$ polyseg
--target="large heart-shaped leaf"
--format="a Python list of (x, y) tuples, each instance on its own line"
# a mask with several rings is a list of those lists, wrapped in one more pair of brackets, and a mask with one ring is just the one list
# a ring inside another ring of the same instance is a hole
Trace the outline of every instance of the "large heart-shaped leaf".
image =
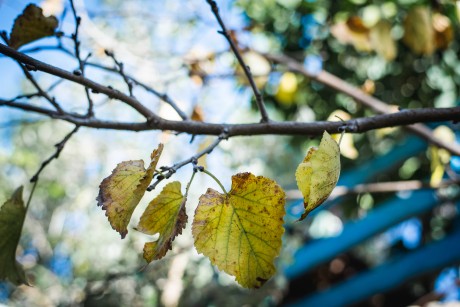
[(285, 212), (285, 193), (278, 184), (272, 180), (261, 176), (257, 177), (249, 173), (241, 173), (232, 177), (232, 190), (227, 194), (222, 194), (212, 189), (208, 189), (206, 193), (200, 197), (199, 204), (196, 210), (192, 228), (196, 250), (210, 258), (211, 262), (223, 271), (236, 277), (237, 282), (244, 287), (251, 288), (259, 288), (269, 279), (273, 276), (276, 271), (273, 261), (278, 256), (281, 246), (281, 238), (284, 231), (283, 224), (283, 219)]

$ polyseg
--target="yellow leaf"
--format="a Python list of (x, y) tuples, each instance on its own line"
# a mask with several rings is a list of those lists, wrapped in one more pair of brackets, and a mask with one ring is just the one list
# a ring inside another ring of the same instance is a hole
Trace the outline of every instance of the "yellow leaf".
[(144, 259), (148, 262), (160, 259), (165, 256), (168, 250), (172, 249), (172, 242), (176, 236), (182, 233), (182, 229), (185, 228), (188, 218), (185, 211), (185, 206), (186, 198), (182, 195), (180, 182), (175, 181), (166, 185), (159, 195), (153, 200), (149, 204), (147, 208), (142, 215), (137, 230), (147, 234), (152, 235), (159, 233), (159, 239), (154, 242), (149, 242), (144, 245)]
[(17, 49), (22, 46), (29, 43), (42, 38), (54, 35), (56, 29), (58, 25), (58, 20), (53, 16), (45, 17), (43, 14), (42, 9), (33, 4), (29, 4), (24, 10), (23, 13), (16, 18), (11, 34), (10, 33), (9, 45), (13, 48)]
[(346, 22), (340, 22), (332, 26), (331, 27), (331, 34), (336, 38), (343, 44), (352, 44), (357, 51), (370, 52), (372, 49), (370, 38), (370, 29), (365, 26), (361, 18), (356, 16), (351, 16), (353, 17), (348, 18)]
[(297, 79), (295, 74), (291, 72), (285, 72), (282, 76), (280, 80), (275, 98), (282, 104), (288, 106), (294, 103), (294, 97), (296, 93), (298, 88), (298, 84)]
[(23, 188), (21, 187), (14, 192), (13, 196), (0, 207), (0, 280), (8, 280), (16, 285), (24, 284), (28, 284), (23, 268), (16, 260), (16, 251), (19, 241), (25, 217), (26, 209), (22, 197)]
[(387, 61), (391, 61), (395, 59), (397, 54), (396, 44), (391, 34), (391, 25), (388, 21), (380, 20), (375, 26), (371, 28), (370, 37), (371, 43), (373, 48), (377, 53), (379, 55)]
[[(447, 150), (431, 145), (429, 148), (431, 167), (431, 171), (430, 186), (437, 187), (441, 182), (445, 172), (445, 167), (450, 161), (451, 155)], [(433, 134), (435, 137), (449, 143), (455, 142), (455, 135), (453, 131), (447, 126), (442, 125), (433, 130)]]
[[(345, 157), (351, 159), (356, 159), (359, 154), (355, 146), (354, 147), (354, 142), (352, 134), (348, 133), (343, 135), (342, 140), (340, 146), (340, 153)], [(336, 110), (330, 114), (327, 120), (330, 121), (336, 121), (340, 120), (346, 121), (351, 119), (350, 114), (341, 110)], [(336, 142), (341, 138), (341, 134), (333, 134), (332, 137)]]
[(309, 149), (305, 158), (299, 165), (296, 171), (296, 178), (299, 189), (304, 197), (304, 203), (305, 211), (299, 220), (303, 220), (310, 212), (324, 202), (329, 196), (336, 185), (340, 174), (340, 152), (338, 144), (332, 138), (325, 130), (319, 148), (313, 147)]
[(410, 10), (404, 21), (404, 31), (403, 42), (416, 54), (427, 55), (431, 55), (435, 49), (434, 34), (432, 22), (431, 12), (429, 8), (425, 6), (418, 6)]
[(369, 95), (373, 95), (375, 93), (376, 87), (375, 82), (373, 80), (367, 79), (361, 87), (361, 90), (365, 92), (365, 93)]
[(104, 210), (106, 210), (106, 215), (113, 229), (120, 233), (121, 237), (124, 238), (128, 232), (127, 227), (133, 212), (143, 196), (153, 177), (155, 169), (163, 149), (163, 144), (159, 144), (158, 149), (154, 150), (151, 155), (151, 161), (149, 167), (145, 169), (143, 160), (125, 161), (118, 164), (110, 176), (104, 179), (100, 185), (100, 190), (97, 198), (98, 204)]
[(202, 108), (200, 106), (196, 105), (192, 111), (191, 120), (196, 121), (203, 122), (204, 120), (204, 114)]
[(281, 246), (281, 237), (284, 232), (283, 219), (285, 212), (285, 193), (278, 184), (272, 180), (261, 176), (257, 177), (250, 173), (240, 173), (232, 177), (232, 190), (227, 194), (221, 194), (212, 189), (208, 189), (206, 193), (200, 197), (199, 204), (196, 210), (192, 227), (192, 231), (195, 241), (195, 246), (198, 252), (210, 258), (211, 262), (221, 270), (236, 277), (237, 282), (242, 286), (248, 288), (259, 288), (269, 279), (273, 276), (276, 271), (273, 261), (278, 256)]
[(450, 19), (446, 16), (439, 13), (435, 13), (432, 20), (434, 31), (435, 37), (435, 41), (436, 49), (440, 49), (442, 50), (447, 49), (449, 45), (452, 41), (454, 37), (454, 33), (452, 25)]

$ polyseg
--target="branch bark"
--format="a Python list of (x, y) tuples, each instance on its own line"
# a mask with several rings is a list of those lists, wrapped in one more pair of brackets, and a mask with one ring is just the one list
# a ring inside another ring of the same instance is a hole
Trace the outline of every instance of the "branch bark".
[[(384, 102), (374, 97), (367, 94), (358, 88), (350, 84), (336, 76), (323, 70), (319, 74), (315, 75), (310, 73), (305, 70), (302, 64), (287, 56), (283, 55), (262, 54), (268, 59), (276, 63), (285, 65), (292, 71), (303, 75), (351, 97), (356, 101), (368, 107), (379, 114), (389, 114), (393, 113), (392, 108)], [(453, 143), (448, 143), (434, 136), (431, 129), (421, 124), (414, 124), (405, 128), (408, 130), (435, 145), (446, 149), (450, 152), (458, 156), (460, 152), (460, 145)]]
[[(0, 99), (0, 105), (42, 114), (52, 118), (64, 120), (76, 125), (94, 128), (136, 131), (155, 130), (168, 130), (196, 135), (219, 135), (226, 132), (229, 137), (244, 135), (292, 135), (319, 136), (325, 130), (331, 133), (339, 133), (343, 131), (354, 133), (361, 133), (371, 130), (396, 126), (404, 126), (424, 122), (451, 121), (457, 122), (460, 117), (460, 107), (446, 108), (432, 108), (406, 109), (395, 112), (369, 117), (358, 118), (343, 122), (330, 122), (326, 121), (310, 122), (277, 122), (273, 121), (257, 123), (239, 124), (228, 124), (224, 123), (218, 124), (185, 120), (179, 121), (167, 120), (160, 117), (136, 99), (111, 88), (95, 82), (82, 76), (77, 76), (69, 72), (34, 59), (5, 45), (0, 44), (0, 52), (20, 62), (36, 69), (82, 85), (111, 98), (119, 100), (132, 107), (146, 118), (147, 122), (126, 122), (103, 120), (68, 112), (60, 113), (53, 110), (35, 106), (22, 102), (4, 100)], [(384, 103), (373, 97), (367, 95), (358, 89), (335, 77), (334, 82), (334, 87), (356, 99), (367, 102), (372, 101), (371, 105), (378, 106), (375, 110), (382, 113)], [(433, 137), (430, 130), (424, 126), (416, 125), (409, 127), (418, 134), (439, 147), (445, 148), (453, 154), (460, 155), (460, 146), (446, 143)], [(290, 68), (314, 78), (332, 87), (332, 82), (325, 71), (321, 74), (325, 77), (320, 78), (310, 75), (293, 60), (285, 62)]]
[[(228, 137), (258, 135), (291, 135), (320, 136), (325, 130), (331, 133), (340, 133), (344, 130), (351, 133), (361, 133), (380, 128), (409, 125), (417, 122), (456, 121), (460, 116), (460, 107), (448, 108), (433, 108), (407, 109), (394, 113), (354, 119), (342, 122), (323, 121), (309, 122), (295, 122), (289, 121), (281, 122), (235, 124), (221, 124), (193, 121), (174, 121), (160, 118), (156, 121), (136, 122), (125, 122), (113, 121), (90, 118), (74, 113), (61, 114), (55, 111), (31, 105), (24, 102), (13, 102), (0, 99), (0, 105), (41, 114), (56, 119), (60, 119), (81, 126), (100, 129), (125, 130), (130, 131), (167, 130), (186, 133), (194, 135), (219, 135), (226, 132)], [(460, 156), (460, 152), (453, 152)]]
[(149, 120), (160, 119), (157, 115), (146, 107), (136, 99), (128, 96), (110, 87), (102, 85), (82, 76), (78, 76), (67, 71), (32, 58), (10, 47), (0, 43), (0, 53), (1, 53), (24, 64), (29, 65), (35, 69), (79, 84), (91, 89), (94, 93), (102, 93), (113, 99), (119, 100), (127, 104), (137, 111)]

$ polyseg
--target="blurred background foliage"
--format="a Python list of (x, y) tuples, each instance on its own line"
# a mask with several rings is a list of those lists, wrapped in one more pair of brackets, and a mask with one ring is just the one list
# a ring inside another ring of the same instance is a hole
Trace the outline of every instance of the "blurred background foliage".
[[(47, 168), (42, 177), (27, 217), (17, 259), (25, 266), (34, 287), (14, 287), (5, 283), (0, 284), (0, 303), (15, 306), (273, 306), (315, 293), (400, 254), (416, 249), (427, 242), (440, 240), (451, 231), (457, 215), (452, 202), (459, 194), (458, 184), (439, 191), (445, 196), (443, 205), (402, 223), (313, 269), (299, 281), (289, 281), (283, 274), (283, 268), (289, 265), (296, 250), (309, 241), (338, 235), (347, 222), (362, 219), (375, 208), (398, 193), (345, 195), (338, 206), (330, 206), (302, 223), (292, 223), (298, 215), (298, 201), (291, 200), (283, 249), (279, 261), (279, 274), (259, 291), (247, 291), (236, 285), (232, 278), (220, 273), (192, 248), (190, 229), (177, 239), (169, 256), (144, 268), (141, 252), (147, 238), (134, 230), (121, 242), (95, 201), (100, 181), (122, 160), (146, 158), (159, 141), (167, 144), (160, 165), (170, 165), (193, 154), (211, 141), (211, 137), (197, 137), (191, 144), (189, 136), (157, 132), (135, 133), (82, 129), (67, 145), (60, 158)], [(273, 119), (306, 121), (343, 119), (372, 115), (371, 111), (345, 95), (267, 61), (260, 53), (283, 53), (301, 62), (310, 73), (315, 74), (324, 69), (397, 108), (446, 107), (458, 105), (458, 91), (460, 82), (459, 33), (460, 4), (456, 1), (429, 1), (407, 0), (383, 1), (349, 0), (343, 1), (287, 0), (227, 0), (218, 2), (224, 19), (253, 73)], [(113, 65), (104, 54), (104, 49), (113, 50), (127, 72), (174, 99), (180, 107), (197, 120), (234, 123), (258, 121), (258, 115), (248, 84), (223, 38), (216, 33), (218, 27), (205, 1), (81, 0), (74, 2), (83, 18), (81, 38), (84, 47), (93, 53), (93, 61)], [(201, 162), (229, 187), (231, 173), (247, 171), (273, 178), (287, 190), (295, 189), (294, 171), (309, 146), (318, 144), (318, 140), (300, 136), (259, 136), (248, 138), (231, 138)], [(60, 139), (71, 129), (69, 125), (2, 108), (0, 163), (0, 201), (5, 201), (15, 188), (27, 182)], [(448, 177), (459, 180), (460, 160), (436, 148), (424, 146), (401, 160), (387, 161), (388, 167), (371, 178), (372, 182), (419, 180), (435, 184)], [(437, 291), (432, 300), (459, 300), (458, 267), (449, 267), (417, 278), (360, 302), (361, 306), (404, 306)], [(400, 128), (387, 128), (359, 135), (347, 135), (342, 145), (343, 171), (357, 178), (352, 172), (367, 162), (390, 153), (407, 140), (408, 133)], [(10, 85), (0, 89), (0, 94), (11, 97), (31, 89), (18, 69), (4, 58), (0, 58), (2, 80), (13, 79)], [(62, 30), (68, 34), (74, 30), (68, 2), (59, 0), (36, 1), (49, 14), (63, 15)], [(83, 90), (69, 83), (54, 89), (68, 109), (78, 110), (85, 108)], [(14, 19), (30, 1), (0, 0), (1, 27), (8, 32)], [(120, 104), (95, 97), (98, 113), (108, 118), (129, 120), (131, 115)], [(173, 110), (137, 87), (134, 94), (166, 118), (177, 118)], [(73, 71), (77, 64), (63, 54), (43, 51), (32, 55)], [(194, 182), (187, 210), (190, 217), (205, 186), (216, 186), (205, 177)], [(87, 76), (125, 91), (122, 79), (89, 68)], [(446, 123), (438, 132), (442, 138), (460, 139), (458, 125)], [(192, 170), (184, 169), (174, 176), (184, 184)], [(54, 77), (38, 74), (40, 82), (52, 85)], [(132, 220), (139, 219), (139, 209)]]

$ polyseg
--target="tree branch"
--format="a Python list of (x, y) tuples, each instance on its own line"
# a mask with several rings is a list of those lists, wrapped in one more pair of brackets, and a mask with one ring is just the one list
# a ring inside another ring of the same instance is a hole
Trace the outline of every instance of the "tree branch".
[(133, 92), (133, 84), (129, 78), (127, 76), (124, 71), (124, 64), (116, 59), (116, 58), (113, 52), (111, 51), (105, 50), (105, 54), (111, 58), (115, 64), (117, 68), (116, 71), (123, 79), (128, 88), (128, 91), (130, 95), (130, 97), (134, 97)]
[[(87, 61), (91, 54), (88, 54), (84, 61), (81, 56), (80, 47), (81, 43), (78, 38), (81, 21), (81, 17), (78, 16), (77, 13), (74, 2), (73, 0), (70, 0), (71, 9), (75, 22), (75, 30), (71, 37), (74, 42), (75, 57), (78, 61), (80, 73), (82, 77), (85, 77), (85, 66)], [(87, 117), (94, 117), (94, 103), (91, 96), (89, 89), (85, 86), (84, 90), (88, 101)]]
[[(460, 116), (460, 107), (448, 108), (433, 108), (407, 109), (394, 113), (353, 119), (348, 121), (340, 122), (336, 121), (298, 122), (289, 121), (285, 122), (254, 123), (242, 124), (221, 124), (193, 121), (180, 121), (166, 120), (161, 118), (157, 121), (137, 122), (128, 122), (110, 121), (90, 118), (74, 113), (61, 114), (55, 111), (35, 106), (22, 102), (14, 102), (0, 99), (0, 105), (41, 114), (56, 119), (60, 119), (81, 126), (100, 129), (124, 130), (129, 131), (167, 130), (187, 133), (193, 135), (219, 135), (226, 131), (229, 137), (238, 136), (263, 135), (291, 135), (320, 136), (325, 131), (332, 133), (340, 133), (344, 131), (352, 133), (361, 133), (376, 129), (389, 127), (410, 125), (414, 123), (421, 122), (456, 121)], [(460, 155), (460, 151), (453, 154)]]
[(45, 72), (50, 74), (79, 84), (89, 88), (96, 93), (102, 93), (113, 99), (119, 100), (127, 104), (151, 121), (159, 120), (161, 118), (146, 107), (136, 99), (128, 96), (110, 87), (102, 85), (84, 77), (76, 75), (54, 66), (45, 63), (30, 57), (10, 47), (0, 43), (0, 53), (4, 54), (22, 63), (30, 66), (37, 70)]
[[(356, 101), (366, 106), (380, 114), (389, 114), (393, 113), (392, 108), (384, 102), (374, 97), (367, 94), (358, 88), (335, 76), (323, 70), (318, 74), (314, 75), (306, 71), (301, 63), (285, 55), (280, 55), (266, 54), (261, 54), (273, 62), (285, 65), (292, 71), (296, 72), (334, 89), (351, 97)], [(430, 128), (420, 124), (413, 125), (405, 127), (407, 129), (431, 143), (439, 147), (443, 148), (456, 155), (460, 155), (460, 145), (453, 143), (448, 143), (434, 136)]]
[[(148, 130), (169, 130), (194, 134), (220, 135), (224, 130), (228, 128), (228, 136), (247, 135), (265, 135), (269, 134), (286, 135), (297, 135), (314, 136), (321, 135), (324, 130), (330, 133), (338, 133), (344, 130), (348, 132), (357, 133), (388, 127), (410, 125), (421, 122), (456, 121), (460, 118), (460, 107), (448, 108), (436, 108), (406, 109), (393, 113), (350, 120), (346, 122), (313, 122), (309, 123), (295, 122), (268, 122), (245, 124), (219, 124), (190, 121), (175, 121), (163, 119), (147, 108), (136, 99), (111, 88), (45, 63), (32, 58), (0, 43), (0, 52), (10, 57), (36, 69), (88, 87), (96, 92), (100, 92), (111, 98), (119, 100), (129, 105), (147, 118), (147, 122), (141, 123), (130, 123), (100, 120), (93, 118), (85, 118), (72, 113), (60, 113), (51, 110), (33, 106), (23, 103), (0, 100), (0, 106), (6, 106), (42, 114), (50, 117), (67, 121), (80, 126), (109, 129), (137, 131)], [(430, 131), (423, 127), (415, 127), (417, 133), (437, 146), (445, 148), (455, 155), (460, 155), (460, 149), (458, 145), (446, 143), (431, 137)], [(349, 93), (350, 97), (360, 96), (362, 100), (372, 99), (378, 101), (377, 99), (363, 94), (357, 89), (341, 80), (341, 84), (346, 84), (353, 93)], [(302, 67), (295, 66), (298, 70), (306, 74)]]
[(231, 48), (243, 70), (249, 82), (254, 93), (256, 102), (258, 107), (261, 114), (261, 122), (269, 122), (270, 120), (264, 104), (263, 97), (258, 89), (249, 67), (245, 63), (242, 57), (238, 48), (235, 43), (232, 39), (219, 13), (219, 9), (216, 2), (212, 0), (207, 0), (208, 4), (210, 5), (211, 9), (217, 20), (222, 29), (223, 30), (218, 32), (225, 37), (229, 43)]
[[(171, 167), (162, 167), (162, 170), (166, 171), (166, 174), (158, 176), (156, 181), (151, 185), (147, 189), (147, 191), (152, 191), (162, 180), (170, 178), (179, 169), (186, 165), (191, 163), (195, 165), (197, 164), (198, 159), (205, 155), (205, 154), (209, 154), (219, 145), (221, 141), (228, 138), (227, 132), (222, 132), (224, 133), (220, 134), (216, 140), (204, 149), (193, 156), (187, 159), (182, 161), (175, 164)], [(200, 170), (203, 170), (202, 166)]]
[[(148, 92), (154, 95), (166, 103), (170, 105), (183, 120), (188, 120), (188, 117), (167, 94), (163, 93), (161, 93), (153, 88), (142, 82), (132, 76), (125, 74), (126, 77), (134, 83), (141, 87)], [(100, 64), (89, 62), (86, 64), (106, 71), (114, 72), (118, 72), (118, 70), (117, 69), (108, 67)]]

